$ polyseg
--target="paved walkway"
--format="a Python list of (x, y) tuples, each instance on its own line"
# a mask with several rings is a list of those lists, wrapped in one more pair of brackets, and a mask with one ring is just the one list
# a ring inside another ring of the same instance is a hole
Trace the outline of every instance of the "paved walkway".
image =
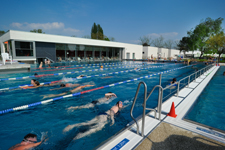
[(183, 129), (167, 123), (163, 122), (135, 149), (137, 150), (225, 150), (225, 144), (213, 140), (200, 135)]

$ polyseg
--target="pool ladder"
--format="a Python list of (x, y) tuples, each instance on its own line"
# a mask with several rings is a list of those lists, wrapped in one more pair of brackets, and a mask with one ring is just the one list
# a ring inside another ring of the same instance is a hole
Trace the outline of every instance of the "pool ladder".
[[(137, 99), (141, 84), (145, 85), (144, 86), (144, 99), (143, 106), (142, 123), (142, 128), (141, 135), (143, 138), (144, 134), (144, 130), (145, 118), (145, 114), (146, 110), (151, 110), (155, 112), (155, 115), (154, 116), (156, 120), (156, 112), (160, 113), (159, 114), (158, 118), (161, 122), (161, 115), (162, 99), (163, 89), (161, 85), (156, 85), (149, 94), (147, 97), (147, 86), (145, 82), (141, 81), (138, 85), (138, 86), (135, 96), (131, 109), (130, 113), (131, 117), (135, 122), (137, 126), (137, 134), (141, 134), (139, 132), (139, 126), (136, 120), (133, 116), (133, 109)], [(159, 90), (158, 101), (158, 105), (157, 109), (147, 108), (146, 107), (146, 103), (152, 93), (158, 86)]]

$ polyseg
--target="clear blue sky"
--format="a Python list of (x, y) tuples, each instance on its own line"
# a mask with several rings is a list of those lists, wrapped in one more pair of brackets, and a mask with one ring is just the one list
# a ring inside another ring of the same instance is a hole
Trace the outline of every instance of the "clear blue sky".
[[(225, 0), (142, 0), (81, 0), (56, 0), (52, 1), (48, 0), (14, 0), (6, 1), (1, 1), (0, 17), (1, 15), (0, 29), (5, 31), (10, 30), (17, 30), (28, 31), (40, 28), (47, 34), (53, 34), (70, 36), (74, 35), (80, 37), (90, 34), (93, 23), (100, 24), (104, 31), (104, 34), (109, 37), (114, 37), (116, 41), (121, 42), (138, 44), (140, 36), (149, 35), (153, 38), (163, 35), (166, 39), (179, 40), (184, 36), (186, 36), (187, 31), (199, 24), (201, 20), (210, 17), (215, 20), (220, 17), (225, 18)], [(222, 27), (225, 28), (225, 21), (223, 21)]]

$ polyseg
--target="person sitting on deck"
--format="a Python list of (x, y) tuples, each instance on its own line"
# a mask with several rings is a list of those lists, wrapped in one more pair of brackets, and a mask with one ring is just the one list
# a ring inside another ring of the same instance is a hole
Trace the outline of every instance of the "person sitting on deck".
[(8, 149), (11, 150), (27, 150), (38, 146), (47, 140), (48, 139), (44, 138), (39, 142), (37, 142), (37, 135), (30, 133), (28, 134), (24, 137), (24, 138), (21, 143), (17, 144), (10, 148)]
[(102, 129), (107, 124), (108, 120), (109, 117), (111, 121), (111, 126), (113, 125), (115, 121), (114, 120), (114, 115), (118, 113), (118, 112), (123, 106), (123, 105), (122, 101), (118, 101), (111, 109), (105, 112), (101, 113), (91, 120), (87, 122), (81, 123), (70, 125), (67, 126), (63, 131), (64, 133), (69, 131), (73, 129), (75, 127), (85, 126), (92, 125), (92, 127), (88, 130), (86, 132), (80, 133), (73, 139), (75, 140), (84, 137), (88, 135), (96, 132)]
[(86, 87), (90, 87), (95, 85), (82, 85), (74, 89), (67, 92), (66, 92), (59, 94), (52, 94), (46, 95), (42, 98), (44, 99), (45, 98), (55, 97), (58, 96), (62, 96), (67, 94), (71, 94), (76, 92)]
[(111, 98), (113, 97), (117, 97), (116, 94), (112, 93), (113, 92), (109, 92), (105, 94), (105, 97), (99, 99), (91, 102), (91, 103), (86, 104), (86, 105), (72, 107), (74, 106), (72, 106), (67, 109), (70, 110), (74, 109), (75, 110), (76, 109), (89, 108), (93, 107), (97, 104), (106, 102), (107, 101)]

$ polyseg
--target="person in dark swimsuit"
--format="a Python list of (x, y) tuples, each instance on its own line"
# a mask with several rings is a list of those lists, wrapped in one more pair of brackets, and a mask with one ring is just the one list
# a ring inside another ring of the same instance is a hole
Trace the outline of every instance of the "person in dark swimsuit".
[(76, 127), (84, 126), (89, 125), (93, 125), (90, 129), (84, 132), (80, 133), (75, 137), (74, 136), (74, 140), (79, 139), (88, 135), (96, 132), (102, 129), (108, 122), (108, 118), (112, 121), (111, 125), (113, 125), (115, 121), (114, 120), (114, 116), (123, 106), (123, 105), (122, 101), (118, 101), (111, 109), (105, 112), (99, 114), (94, 118), (92, 120), (82, 123), (75, 124), (71, 125), (68, 125), (63, 131), (64, 133), (69, 131)]
[(103, 103), (107, 101), (111, 98), (113, 97), (117, 97), (116, 94), (112, 93), (113, 92), (109, 92), (104, 95), (106, 96), (97, 100), (93, 101), (92, 102), (85, 105), (79, 106), (72, 106), (67, 109), (70, 110), (74, 110), (78, 109), (87, 108), (95, 107), (96, 104)]

